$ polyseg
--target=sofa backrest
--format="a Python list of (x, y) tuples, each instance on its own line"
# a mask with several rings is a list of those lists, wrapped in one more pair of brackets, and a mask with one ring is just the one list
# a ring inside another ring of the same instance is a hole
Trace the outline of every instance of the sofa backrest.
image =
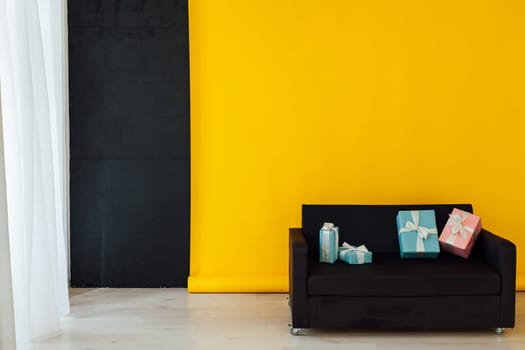
[(324, 222), (331, 222), (339, 227), (339, 245), (346, 242), (352, 245), (365, 244), (369, 250), (375, 253), (399, 253), (399, 248), (396, 221), (396, 217), (399, 210), (420, 210), (431, 209), (435, 210), (438, 234), (440, 234), (454, 207), (472, 213), (472, 205), (468, 204), (411, 205), (325, 205), (303, 204), (302, 209), (302, 229), (305, 235), (311, 253), (319, 252), (319, 231)]

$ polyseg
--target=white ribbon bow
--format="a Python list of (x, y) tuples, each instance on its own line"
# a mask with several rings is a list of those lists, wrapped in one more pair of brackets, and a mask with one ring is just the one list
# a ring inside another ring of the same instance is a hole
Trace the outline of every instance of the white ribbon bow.
[(416, 252), (424, 252), (425, 250), (423, 240), (427, 239), (429, 234), (437, 234), (437, 228), (430, 228), (419, 226), (419, 211), (411, 211), (413, 222), (409, 221), (406, 222), (405, 227), (401, 228), (399, 232), (400, 233), (412, 231), (418, 231), (418, 237), (416, 247)]
[(474, 227), (466, 226), (461, 223), (466, 220), (468, 216), (464, 214), (461, 215), (456, 213), (454, 214), (449, 214), (449, 219), (446, 224), (452, 226), (451, 230), (452, 234), (447, 238), (447, 243), (451, 244), (455, 243), (456, 238), (459, 232), (461, 237), (465, 240), (467, 240), (467, 231), (472, 235), (474, 232)]
[(329, 230), (334, 228), (334, 224), (333, 223), (329, 223), (327, 222), (323, 224), (322, 229), (325, 230)]
[(357, 260), (358, 260), (358, 264), (363, 264), (365, 260), (365, 253), (369, 251), (365, 245), (361, 245), (357, 247), (351, 245), (346, 242), (345, 241), (342, 245), (342, 247), (346, 249), (342, 251), (341, 250), (340, 258), (344, 258), (347, 253), (352, 252), (356, 252)]

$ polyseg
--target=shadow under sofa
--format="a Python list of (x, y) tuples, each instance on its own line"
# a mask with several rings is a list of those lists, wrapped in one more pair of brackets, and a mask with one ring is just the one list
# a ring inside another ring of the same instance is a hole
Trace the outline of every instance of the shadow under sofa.
[[(472, 206), (468, 204), (412, 205), (306, 205), (302, 205), (302, 228), (289, 228), (289, 273), (291, 320), (291, 333), (296, 334), (303, 328), (340, 329), (364, 328), (373, 329), (456, 329), (495, 328), (501, 331), (505, 328), (514, 327), (515, 307), (516, 250), (513, 243), (484, 229), (479, 234), (469, 259), (465, 259), (441, 250), (438, 259), (400, 259), (395, 217), (399, 210), (417, 210), (434, 209), (436, 216), (437, 229), (440, 233), (454, 207), (473, 213)], [(340, 261), (331, 264), (319, 263), (319, 230), (324, 222), (332, 222), (339, 227), (339, 244), (346, 242), (353, 245), (365, 244), (373, 254), (372, 264), (350, 265)]]

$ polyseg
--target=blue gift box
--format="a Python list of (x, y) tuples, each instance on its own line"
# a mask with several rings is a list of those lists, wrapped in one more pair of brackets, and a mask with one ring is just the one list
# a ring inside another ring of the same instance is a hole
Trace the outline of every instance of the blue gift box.
[(397, 223), (400, 252), (401, 258), (437, 258), (440, 251), (434, 210), (413, 210), (411, 211), (399, 211), (397, 217)]
[(342, 247), (339, 248), (339, 259), (349, 264), (361, 264), (372, 263), (372, 252), (368, 251), (368, 250), (364, 244), (358, 247), (352, 246), (345, 242), (344, 242)]
[(331, 263), (333, 264), (338, 258), (338, 249), (339, 233), (338, 228), (331, 223), (324, 223), (323, 227), (320, 229), (319, 242), (319, 254), (320, 262)]

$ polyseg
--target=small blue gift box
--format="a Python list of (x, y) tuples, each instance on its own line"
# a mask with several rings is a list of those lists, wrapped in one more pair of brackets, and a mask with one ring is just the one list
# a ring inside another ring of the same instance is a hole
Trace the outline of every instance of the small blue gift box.
[(372, 263), (372, 252), (368, 251), (365, 245), (362, 245), (357, 247), (347, 244), (349, 243), (344, 242), (342, 246), (339, 249), (339, 259), (349, 264), (361, 264)]
[(400, 252), (401, 258), (437, 258), (440, 251), (434, 210), (413, 210), (411, 211), (399, 211), (397, 217), (397, 223)]
[(331, 223), (324, 223), (323, 227), (320, 229), (319, 242), (320, 262), (331, 263), (333, 264), (338, 258), (338, 249), (339, 233), (338, 228)]

